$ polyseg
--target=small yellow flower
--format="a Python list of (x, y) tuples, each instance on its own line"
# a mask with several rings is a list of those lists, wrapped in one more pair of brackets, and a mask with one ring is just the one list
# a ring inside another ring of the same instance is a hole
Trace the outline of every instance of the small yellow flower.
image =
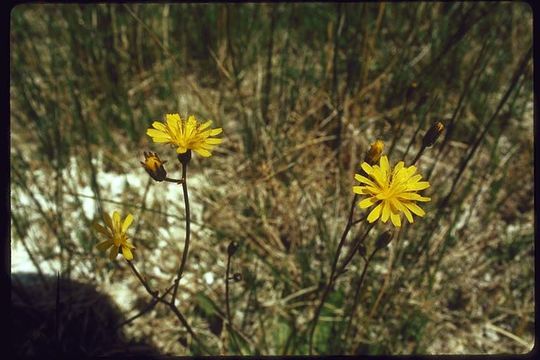
[(159, 143), (168, 143), (174, 145), (178, 154), (185, 154), (188, 150), (192, 150), (204, 157), (212, 156), (211, 151), (215, 145), (220, 144), (222, 139), (212, 137), (222, 133), (222, 128), (211, 129), (212, 120), (199, 124), (193, 115), (189, 116), (187, 120), (182, 120), (178, 114), (166, 114), (166, 122), (154, 121), (152, 124), (153, 128), (149, 128), (146, 133), (151, 137), (154, 142)]
[(123, 256), (128, 260), (132, 260), (133, 256), (131, 249), (135, 248), (128, 240), (126, 232), (133, 220), (133, 216), (130, 214), (127, 215), (123, 222), (121, 222), (121, 218), (118, 211), (113, 211), (112, 220), (108, 213), (104, 213), (104, 220), (106, 224), (106, 228), (96, 223), (93, 224), (93, 229), (104, 235), (107, 239), (96, 246), (99, 250), (104, 251), (110, 248), (109, 255), (110, 259), (114, 260), (121, 249)]
[(390, 219), (393, 224), (397, 227), (401, 226), (400, 212), (403, 212), (410, 223), (414, 222), (411, 212), (421, 217), (425, 215), (425, 211), (415, 203), (416, 201), (425, 202), (430, 201), (430, 198), (421, 196), (416, 192), (430, 187), (429, 181), (419, 181), (422, 177), (420, 174), (416, 175), (416, 166), (405, 167), (402, 160), (395, 166), (393, 170), (390, 168), (387, 156), (380, 157), (380, 165), (376, 165), (372, 166), (365, 162), (360, 165), (369, 178), (355, 173), (355, 179), (365, 185), (359, 186), (353, 186), (353, 193), (370, 196), (357, 204), (361, 208), (366, 208), (376, 205), (374, 209), (370, 212), (367, 218), (368, 222), (372, 223), (380, 217), (382, 222), (386, 223)]
[(152, 178), (158, 182), (162, 181), (166, 179), (167, 173), (163, 166), (163, 164), (168, 160), (162, 161), (156, 153), (148, 152), (144, 152), (145, 160), (144, 162), (140, 162), (143, 167)]
[(370, 165), (372, 165), (378, 162), (382, 154), (382, 152), (384, 148), (384, 142), (381, 140), (376, 140), (370, 147), (368, 151), (366, 153), (364, 161), (368, 163)]

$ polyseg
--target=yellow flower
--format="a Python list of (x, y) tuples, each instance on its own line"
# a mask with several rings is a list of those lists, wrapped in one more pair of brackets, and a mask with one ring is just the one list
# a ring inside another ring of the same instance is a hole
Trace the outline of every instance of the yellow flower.
[(176, 152), (179, 154), (185, 154), (188, 150), (192, 150), (204, 157), (212, 156), (210, 151), (216, 145), (221, 143), (222, 139), (212, 137), (221, 133), (223, 128), (210, 129), (211, 121), (207, 121), (201, 124), (199, 124), (193, 115), (189, 116), (187, 120), (182, 120), (178, 114), (166, 114), (166, 122), (154, 121), (152, 124), (153, 128), (149, 128), (146, 133), (151, 137), (154, 142), (159, 143), (168, 143), (177, 147)]
[(93, 228), (108, 239), (96, 245), (99, 250), (104, 251), (110, 248), (109, 256), (111, 260), (114, 260), (121, 249), (123, 256), (128, 260), (132, 260), (133, 256), (131, 249), (135, 248), (128, 240), (126, 233), (126, 231), (133, 221), (133, 216), (130, 214), (127, 215), (123, 222), (121, 222), (121, 218), (118, 211), (114, 211), (112, 218), (106, 213), (104, 213), (104, 219), (107, 226), (106, 228), (96, 223), (93, 224)]
[(361, 208), (366, 208), (376, 205), (374, 209), (370, 212), (367, 218), (368, 222), (372, 223), (380, 217), (382, 222), (386, 223), (390, 219), (393, 224), (397, 227), (401, 226), (400, 212), (403, 212), (410, 223), (414, 222), (411, 212), (421, 217), (425, 215), (423, 209), (418, 206), (414, 201), (426, 202), (431, 200), (430, 198), (421, 196), (416, 192), (427, 188), (431, 185), (426, 181), (418, 181), (423, 177), (419, 174), (415, 176), (416, 166), (405, 167), (402, 160), (395, 166), (393, 170), (390, 168), (387, 156), (380, 157), (380, 165), (371, 166), (365, 162), (361, 164), (362, 168), (370, 178), (368, 178), (359, 174), (355, 174), (355, 179), (365, 185), (359, 186), (353, 186), (353, 192), (357, 194), (370, 196), (357, 204)]

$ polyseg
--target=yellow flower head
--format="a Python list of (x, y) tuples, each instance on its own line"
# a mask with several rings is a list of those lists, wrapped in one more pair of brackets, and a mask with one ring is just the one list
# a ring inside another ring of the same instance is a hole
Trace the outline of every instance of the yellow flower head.
[(97, 247), (99, 250), (104, 251), (110, 248), (109, 256), (111, 260), (114, 260), (121, 249), (123, 256), (128, 260), (132, 260), (133, 256), (131, 249), (135, 248), (128, 240), (126, 232), (133, 220), (133, 216), (130, 214), (127, 215), (123, 222), (121, 222), (121, 218), (118, 211), (114, 211), (112, 218), (106, 213), (104, 213), (104, 220), (106, 224), (106, 228), (96, 223), (93, 224), (93, 228), (108, 239), (98, 244)]
[(366, 153), (364, 161), (368, 163), (370, 165), (372, 165), (378, 162), (382, 154), (382, 152), (384, 148), (384, 142), (381, 140), (376, 140), (370, 147), (368, 151)]
[(216, 145), (221, 143), (222, 139), (212, 137), (221, 133), (223, 128), (210, 129), (211, 121), (207, 121), (201, 124), (199, 124), (193, 115), (189, 116), (187, 120), (182, 120), (178, 114), (166, 114), (166, 122), (154, 121), (152, 124), (153, 128), (149, 128), (146, 133), (151, 137), (154, 142), (159, 143), (168, 143), (174, 145), (178, 154), (183, 154), (190, 150), (194, 151), (204, 157), (212, 156), (210, 151)]
[(353, 192), (360, 195), (367, 195), (368, 197), (357, 204), (361, 208), (367, 208), (371, 206), (376, 205), (374, 209), (370, 212), (367, 218), (368, 222), (372, 223), (380, 217), (385, 224), (389, 218), (393, 224), (397, 227), (401, 226), (400, 212), (403, 212), (410, 223), (414, 222), (411, 212), (421, 217), (425, 215), (423, 209), (418, 206), (414, 201), (426, 202), (432, 199), (420, 195), (416, 192), (427, 188), (431, 185), (426, 181), (419, 181), (423, 177), (419, 174), (415, 176), (416, 166), (405, 167), (402, 160), (395, 166), (393, 170), (390, 168), (387, 156), (380, 157), (380, 165), (376, 165), (372, 166), (365, 162), (360, 165), (369, 178), (355, 173), (355, 179), (364, 185), (360, 186), (353, 186)]
[(163, 166), (163, 164), (168, 160), (162, 161), (156, 153), (148, 152), (144, 152), (145, 160), (144, 162), (140, 162), (143, 167), (152, 178), (157, 181), (162, 181), (166, 179), (167, 173)]

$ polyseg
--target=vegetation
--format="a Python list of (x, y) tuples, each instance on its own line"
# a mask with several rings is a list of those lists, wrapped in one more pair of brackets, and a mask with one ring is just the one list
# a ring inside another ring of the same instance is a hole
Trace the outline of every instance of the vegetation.
[[(521, 353), (531, 351), (534, 337), (532, 13), (525, 3), (418, 3), (236, 4), (27, 4), (14, 7), (11, 17), (11, 249), (22, 248), (38, 274), (56, 274), (91, 285), (115, 299), (128, 320), (118, 325), (128, 338), (152, 343), (162, 354), (233, 354), (254, 355), (330, 354)], [(431, 185), (422, 193), (432, 200), (421, 205), (427, 214), (397, 228), (392, 223), (353, 221), (369, 213), (350, 203), (356, 197), (352, 190), (366, 152), (376, 140), (384, 141), (384, 152), (393, 167), (399, 160), (415, 167)], [(188, 164), (177, 161), (175, 151), (151, 141), (146, 130), (172, 112), (214, 122), (223, 140), (207, 159), (195, 154), (189, 162), (190, 242), (188, 261), (182, 260), (186, 235), (185, 188), (178, 183), (155, 182), (140, 164), (150, 151), (159, 153), (170, 177), (179, 178)], [(133, 214), (133, 224), (127, 233), (135, 247), (132, 261), (112, 260), (95, 247), (101, 240), (91, 226), (116, 210)], [(159, 303), (139, 281), (163, 295), (183, 272), (174, 303)], [(436, 122), (444, 123), (444, 131), (431, 147), (422, 146), (427, 130)], [(338, 269), (348, 254), (351, 261), (333, 278), (335, 254), (339, 254)], [(390, 228), (394, 234), (387, 247), (376, 241)]]

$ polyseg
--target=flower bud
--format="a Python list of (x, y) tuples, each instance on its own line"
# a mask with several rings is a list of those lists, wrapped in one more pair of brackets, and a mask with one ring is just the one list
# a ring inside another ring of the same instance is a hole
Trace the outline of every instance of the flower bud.
[(144, 162), (140, 162), (143, 167), (151, 177), (155, 180), (159, 182), (165, 180), (167, 176), (167, 173), (163, 166), (166, 161), (162, 161), (156, 153), (144, 152), (145, 160)]
[(415, 81), (413, 81), (409, 86), (406, 93), (407, 99), (409, 99), (413, 96), (416, 91), (418, 87), (418, 83)]
[(444, 129), (444, 125), (440, 122), (436, 122), (426, 133), (423, 138), (422, 143), (423, 141), (423, 147), (429, 147), (433, 145), (443, 131)]
[(381, 249), (386, 247), (391, 241), (393, 237), (393, 231), (391, 230), (387, 230), (378, 237), (375, 244), (377, 249)]
[(363, 257), (365, 257), (367, 253), (367, 251), (365, 245), (362, 243), (361, 243), (358, 248), (358, 253)]
[(234, 254), (237, 250), (239, 246), (238, 242), (234, 241), (232, 241), (229, 245), (227, 250), (228, 252), (229, 257), (234, 255)]
[(376, 164), (379, 160), (382, 154), (382, 152), (384, 148), (384, 142), (381, 140), (376, 140), (370, 147), (365, 156), (364, 161), (370, 165), (372, 165)]
[(192, 152), (191, 149), (186, 149), (188, 150), (184, 153), (176, 155), (180, 163), (184, 166), (186, 166), (190, 161), (192, 156)]

